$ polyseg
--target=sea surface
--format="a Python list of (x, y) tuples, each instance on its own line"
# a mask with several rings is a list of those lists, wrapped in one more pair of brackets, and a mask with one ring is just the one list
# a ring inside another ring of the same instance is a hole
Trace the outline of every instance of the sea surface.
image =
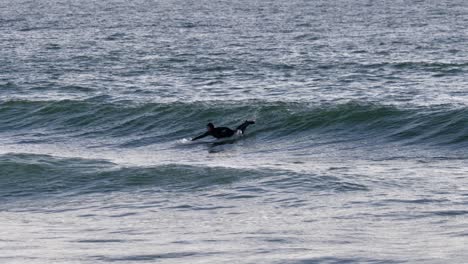
[[(468, 253), (468, 0), (395, 0), (287, 0), (131, 0), (1, 0), (0, 5), (0, 263), (200, 263), (233, 264), (390, 263), (467, 263)], [(189, 139), (205, 132), (207, 122), (232, 128), (249, 119), (257, 121), (243, 135), (227, 141), (207, 137), (194, 142)]]

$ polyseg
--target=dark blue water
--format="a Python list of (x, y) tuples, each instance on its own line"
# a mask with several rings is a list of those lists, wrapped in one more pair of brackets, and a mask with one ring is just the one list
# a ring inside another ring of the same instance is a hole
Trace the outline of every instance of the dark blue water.
[[(291, 263), (463, 263), (467, 260), (468, 222), (468, 3), (464, 1), (275, 1), (117, 1), (7, 1), (0, 3), (0, 222), (0, 263)], [(189, 139), (204, 132), (206, 123), (234, 127), (248, 119), (255, 119), (244, 135), (227, 141), (208, 138), (193, 142)]]

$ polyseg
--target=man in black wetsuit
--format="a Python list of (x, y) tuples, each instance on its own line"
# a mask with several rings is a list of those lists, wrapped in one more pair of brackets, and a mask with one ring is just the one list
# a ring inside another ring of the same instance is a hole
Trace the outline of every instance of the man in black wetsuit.
[(245, 121), (244, 123), (239, 126), (234, 130), (231, 129), (227, 127), (215, 127), (212, 123), (208, 123), (207, 126), (207, 132), (201, 135), (194, 138), (192, 138), (192, 141), (208, 136), (212, 136), (218, 139), (220, 138), (224, 138), (233, 136), (238, 131), (239, 131), (243, 134), (248, 125), (252, 124), (256, 124), (255, 123), (254, 121)]

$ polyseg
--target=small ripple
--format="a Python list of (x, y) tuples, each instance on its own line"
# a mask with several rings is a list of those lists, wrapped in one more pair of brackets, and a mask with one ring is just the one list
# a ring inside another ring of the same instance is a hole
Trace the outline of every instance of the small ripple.
[(114, 217), (116, 218), (129, 216), (136, 215), (139, 213), (129, 212), (128, 213), (124, 213), (115, 215), (111, 215), (110, 217)]
[(229, 200), (246, 199), (256, 198), (259, 196), (255, 195), (249, 195), (245, 194), (242, 194), (238, 195), (228, 196), (225, 198)]
[(210, 252), (170, 252), (168, 253), (155, 254), (139, 255), (119, 256), (113, 257), (101, 256), (97, 256), (91, 257), (95, 260), (110, 262), (122, 261), (126, 262), (131, 261), (154, 261), (164, 259), (175, 259), (191, 257), (198, 256), (204, 256), (216, 254), (220, 253)]
[(440, 203), (447, 202), (450, 200), (444, 199), (389, 199), (385, 200), (382, 200), (382, 203), (406, 203), (413, 204), (411, 203), (418, 204), (423, 204)]
[(213, 210), (224, 209), (235, 208), (235, 206), (194, 206), (185, 204), (183, 205), (167, 207), (165, 208), (170, 209), (193, 211), (198, 211)]
[(279, 261), (275, 263), (301, 264), (335, 264), (358, 263), (370, 263), (368, 264), (387, 263), (389, 264), (394, 263), (403, 263), (407, 261), (401, 261), (386, 259), (380, 259), (358, 258), (348, 258), (328, 257), (320, 257), (316, 258), (312, 258), (299, 260), (289, 261)]
[(429, 214), (440, 216), (459, 216), (468, 215), (468, 210), (443, 210), (439, 211), (435, 211), (427, 212)]
[(90, 239), (86, 240), (78, 240), (73, 242), (82, 243), (118, 243), (127, 242), (127, 240), (115, 239)]

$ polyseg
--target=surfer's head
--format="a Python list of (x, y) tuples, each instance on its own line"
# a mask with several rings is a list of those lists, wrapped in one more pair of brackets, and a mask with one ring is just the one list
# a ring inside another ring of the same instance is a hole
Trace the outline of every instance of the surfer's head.
[(212, 123), (208, 123), (207, 126), (207, 130), (210, 131), (214, 129), (214, 125)]

